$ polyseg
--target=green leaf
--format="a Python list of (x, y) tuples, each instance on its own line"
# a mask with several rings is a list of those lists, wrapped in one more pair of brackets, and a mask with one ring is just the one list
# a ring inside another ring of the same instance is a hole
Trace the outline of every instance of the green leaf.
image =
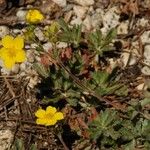
[(30, 148), (30, 150), (37, 150), (37, 146), (36, 148), (35, 144), (32, 144)]
[(124, 150), (135, 150), (136, 143), (135, 140), (132, 140), (132, 141), (124, 146)]
[(34, 63), (33, 65), (33, 69), (34, 67), (35, 69), (42, 77), (47, 78), (49, 75), (49, 70), (45, 68), (42, 64), (38, 63)]
[(98, 72), (94, 72), (92, 75), (93, 79), (95, 80), (98, 85), (105, 84), (107, 82), (109, 75), (107, 72), (96, 71)]
[(144, 107), (146, 105), (150, 104), (150, 98), (146, 98), (140, 101), (142, 107)]
[(25, 150), (24, 145), (24, 143), (22, 139), (16, 139), (14, 147), (14, 150)]

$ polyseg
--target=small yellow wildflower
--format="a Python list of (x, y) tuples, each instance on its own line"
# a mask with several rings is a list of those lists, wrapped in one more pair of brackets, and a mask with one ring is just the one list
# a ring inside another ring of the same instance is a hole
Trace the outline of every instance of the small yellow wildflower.
[(18, 36), (19, 37), (13, 38), (12, 36), (6, 35), (2, 40), (1, 42), (3, 47), (0, 50), (0, 58), (3, 60), (4, 66), (5, 67), (8, 69), (11, 69), (14, 65), (16, 63), (24, 62), (26, 58), (25, 51), (23, 50), (24, 44), (24, 40), (23, 38)]
[(63, 113), (59, 112), (57, 112), (56, 108), (51, 106), (48, 106), (46, 109), (46, 110), (41, 109), (41, 108), (35, 112), (35, 116), (37, 117), (36, 123), (42, 125), (48, 126), (55, 125), (58, 120), (60, 120), (64, 119)]
[(33, 9), (34, 10), (30, 10), (27, 12), (26, 19), (29, 23), (38, 23), (45, 18), (44, 17), (43, 15), (39, 10)]

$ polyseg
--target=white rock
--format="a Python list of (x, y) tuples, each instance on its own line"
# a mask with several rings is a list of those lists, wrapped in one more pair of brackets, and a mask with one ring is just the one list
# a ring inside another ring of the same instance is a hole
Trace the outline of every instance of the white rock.
[(84, 7), (76, 5), (73, 7), (74, 12), (76, 16), (82, 19), (83, 18), (84, 18), (86, 13), (88, 9), (88, 7)]
[(65, 48), (69, 45), (67, 43), (63, 42), (58, 42), (56, 46), (58, 48)]
[(31, 78), (30, 78), (28, 86), (31, 88), (35, 88), (34, 87), (38, 82), (38, 77), (36, 76)]
[[(38, 47), (38, 45), (36, 43), (32, 43), (30, 46), (30, 47), (28, 47), (28, 48), (33, 48), (34, 49)], [(27, 48), (27, 47), (26, 48)]]
[(6, 26), (0, 26), (0, 38), (2, 38), (7, 35), (9, 34), (9, 28)]
[(144, 57), (148, 60), (150, 60), (150, 45), (146, 45), (144, 48)]
[(45, 37), (43, 33), (40, 28), (36, 28), (34, 31), (35, 34), (40, 41), (44, 41), (45, 39)]
[(92, 27), (92, 25), (91, 18), (88, 14), (83, 22), (84, 27), (83, 30), (87, 30), (90, 31)]
[(26, 10), (18, 10), (18, 13), (17, 11), (16, 15), (19, 21), (25, 21), (26, 20), (26, 16), (27, 12)]
[(35, 59), (34, 56), (35, 58), (33, 51), (34, 50), (29, 50), (26, 52), (27, 60), (28, 62), (33, 63)]
[(117, 34), (127, 34), (128, 32), (128, 27), (129, 23), (127, 22), (124, 22), (120, 23), (120, 24), (117, 29)]
[(67, 3), (67, 1), (65, 0), (52, 0), (53, 2), (57, 4), (61, 7), (66, 7)]
[[(121, 60), (123, 64), (123, 67), (126, 67), (128, 65), (134, 65), (137, 61), (137, 57), (129, 53), (126, 53), (126, 52), (121, 55)], [(131, 56), (130, 57), (130, 55), (131, 55)]]
[(139, 84), (136, 88), (139, 90), (143, 90), (145, 86), (145, 84), (143, 83), (141, 84)]
[(141, 38), (142, 44), (149, 43), (150, 43), (150, 37), (149, 39), (150, 35), (150, 31), (148, 31), (144, 32), (141, 36)]
[(91, 23), (93, 28), (96, 29), (100, 28), (102, 24), (102, 18), (101, 13), (94, 13), (91, 17)]
[(43, 44), (43, 48), (47, 53), (51, 48), (52, 50), (52, 43), (50, 42), (46, 42), (48, 43)]
[(78, 18), (73, 19), (70, 23), (72, 25), (76, 24), (77, 25), (83, 24), (82, 23), (82, 19), (78, 17)]
[(16, 74), (19, 72), (20, 66), (19, 64), (15, 64), (12, 69), (11, 71)]
[(11, 143), (13, 139), (13, 135), (11, 131), (7, 129), (8, 130), (0, 130), (0, 150), (3, 150), (10, 149)]
[(150, 67), (146, 66), (144, 66), (141, 70), (141, 72), (145, 75), (150, 75)]
[(104, 26), (101, 30), (104, 34), (108, 32), (109, 29), (110, 31), (110, 29), (115, 27), (119, 24), (120, 24), (119, 20), (120, 16), (119, 14), (118, 7), (114, 7), (110, 8), (104, 15), (102, 15), (103, 22), (103, 26)]
[(73, 0), (80, 5), (85, 6), (89, 6), (94, 4), (94, 0)]
[(144, 27), (149, 25), (149, 20), (144, 18), (140, 18), (142, 19), (138, 19), (136, 24), (139, 26)]

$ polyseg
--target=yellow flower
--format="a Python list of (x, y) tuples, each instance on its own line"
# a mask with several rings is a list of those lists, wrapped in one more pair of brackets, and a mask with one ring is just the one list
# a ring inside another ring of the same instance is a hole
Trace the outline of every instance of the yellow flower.
[(39, 23), (42, 19), (43, 21), (44, 17), (43, 14), (39, 11), (35, 9), (34, 10), (30, 10), (27, 12), (26, 19), (29, 23)]
[(16, 63), (24, 62), (26, 58), (25, 51), (23, 50), (24, 44), (24, 40), (23, 38), (18, 36), (19, 37), (13, 38), (12, 36), (6, 35), (2, 40), (1, 42), (3, 47), (0, 50), (0, 58), (3, 60), (4, 66), (5, 67), (8, 69), (11, 69), (14, 65)]
[(59, 112), (57, 112), (56, 108), (51, 106), (48, 106), (46, 109), (46, 110), (41, 109), (41, 108), (35, 112), (35, 116), (37, 117), (36, 123), (42, 125), (48, 126), (55, 125), (58, 120), (60, 120), (64, 119), (63, 113)]

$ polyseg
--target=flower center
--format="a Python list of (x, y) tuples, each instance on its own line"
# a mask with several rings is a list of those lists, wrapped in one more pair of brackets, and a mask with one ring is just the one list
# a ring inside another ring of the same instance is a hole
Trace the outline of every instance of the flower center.
[(53, 114), (49, 113), (45, 115), (45, 118), (50, 119), (54, 116)]
[(16, 51), (11, 49), (8, 49), (8, 56), (11, 57), (16, 57)]

